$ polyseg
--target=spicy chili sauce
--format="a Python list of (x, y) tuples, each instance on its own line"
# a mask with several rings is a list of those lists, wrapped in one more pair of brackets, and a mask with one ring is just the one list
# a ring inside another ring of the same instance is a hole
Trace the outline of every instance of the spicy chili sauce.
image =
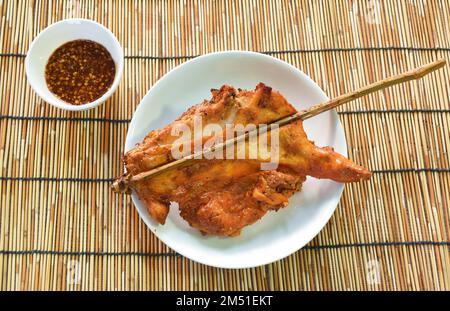
[(94, 101), (102, 96), (111, 86), (114, 80), (116, 70), (115, 63), (107, 49), (100, 44), (90, 40), (75, 40), (66, 43), (55, 50), (48, 60), (45, 70), (45, 77), (49, 90), (61, 99), (68, 103), (75, 105), (82, 105)]

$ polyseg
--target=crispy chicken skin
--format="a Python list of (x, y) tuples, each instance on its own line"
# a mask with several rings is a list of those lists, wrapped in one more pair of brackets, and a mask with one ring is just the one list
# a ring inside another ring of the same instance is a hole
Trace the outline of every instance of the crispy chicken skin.
[(203, 184), (199, 188), (199, 184), (191, 183), (180, 187), (175, 196), (180, 206), (181, 216), (188, 221), (191, 226), (198, 229), (204, 234), (224, 236), (234, 236), (240, 233), (241, 228), (257, 221), (269, 210), (275, 210), (284, 207), (288, 204), (288, 197), (300, 189), (301, 183), (305, 180), (304, 176), (283, 173), (274, 171), (258, 172), (233, 180), (216, 179), (213, 183)]
[[(181, 216), (193, 227), (205, 234), (224, 236), (234, 236), (239, 234), (242, 228), (257, 221), (269, 210), (275, 210), (287, 206), (289, 197), (300, 189), (307, 176), (330, 179), (340, 182), (353, 182), (370, 178), (371, 174), (366, 168), (359, 166), (343, 156), (335, 152), (329, 147), (320, 148), (308, 139), (300, 120), (279, 128), (279, 164), (276, 169), (265, 171), (261, 170), (261, 163), (267, 161), (258, 153), (257, 159), (247, 160), (211, 160), (201, 159), (188, 166), (169, 170), (161, 174), (132, 184), (134, 190), (147, 207), (151, 216), (162, 225), (165, 221), (169, 210), (170, 202), (179, 202)], [(150, 132), (141, 144), (124, 155), (123, 159), (128, 174), (134, 175), (154, 168), (174, 160), (171, 153), (172, 144), (180, 137), (171, 134), (173, 128), (182, 124), (192, 129), (194, 125), (194, 116), (202, 116), (202, 126), (214, 123), (220, 125), (224, 132), (216, 135), (225, 137), (225, 124), (268, 124), (296, 112), (295, 108), (279, 93), (261, 83), (256, 86), (255, 91), (236, 90), (232, 87), (225, 85), (218, 90), (212, 90), (212, 99), (192, 107), (178, 119), (164, 128)], [(210, 136), (189, 139), (193, 143), (195, 139), (205, 142)]]

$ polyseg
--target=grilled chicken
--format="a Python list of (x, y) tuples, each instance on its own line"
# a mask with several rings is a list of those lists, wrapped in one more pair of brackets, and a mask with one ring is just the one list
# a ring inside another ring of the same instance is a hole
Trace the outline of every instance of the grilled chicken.
[[(278, 164), (269, 170), (261, 170), (263, 163), (271, 162), (267, 156), (248, 142), (242, 142), (233, 149), (233, 160), (224, 160), (227, 151), (221, 150), (215, 154), (216, 159), (199, 159), (189, 166), (174, 168), (147, 179), (135, 182), (131, 186), (148, 209), (151, 216), (162, 225), (165, 221), (169, 210), (170, 202), (178, 202), (181, 216), (192, 226), (204, 234), (224, 236), (234, 236), (239, 234), (242, 228), (257, 221), (269, 210), (275, 210), (287, 206), (289, 197), (300, 189), (307, 176), (330, 179), (340, 182), (353, 182), (370, 178), (371, 174), (366, 168), (357, 165), (328, 147), (322, 148), (316, 146), (306, 137), (301, 120), (278, 128)], [(198, 142), (200, 147), (209, 142), (221, 142), (227, 138), (227, 124), (251, 125), (268, 124), (296, 112), (295, 108), (279, 93), (260, 82), (253, 91), (237, 90), (230, 86), (224, 85), (218, 90), (212, 90), (212, 99), (191, 108), (178, 119), (164, 128), (150, 132), (141, 144), (124, 155), (123, 159), (127, 172), (122, 178), (150, 170), (174, 160), (173, 147), (181, 140), (176, 129), (183, 128), (192, 129), (200, 124), (204, 130), (208, 125), (215, 124), (215, 131), (203, 131), (201, 136), (192, 136), (184, 137), (185, 145), (180, 152), (193, 151)], [(276, 144), (269, 132), (266, 136), (269, 147)], [(238, 150), (244, 150), (245, 159), (236, 158)], [(256, 156), (250, 158), (251, 153)]]

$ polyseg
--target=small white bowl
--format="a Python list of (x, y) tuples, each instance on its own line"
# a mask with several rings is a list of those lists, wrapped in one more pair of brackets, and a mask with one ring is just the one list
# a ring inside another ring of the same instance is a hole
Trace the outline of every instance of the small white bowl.
[[(106, 101), (118, 87), (122, 75), (123, 69), (124, 57), (122, 48), (117, 39), (110, 30), (95, 21), (84, 19), (66, 19), (53, 24), (44, 29), (33, 41), (26, 56), (25, 65), (27, 78), (32, 88), (43, 100), (56, 107), (67, 110), (78, 111), (90, 109), (95, 107)], [(94, 41), (104, 46), (110, 53), (116, 65), (116, 69), (115, 78), (112, 85), (108, 91), (95, 101), (81, 105), (72, 105), (60, 99), (56, 96), (48, 89), (45, 78), (45, 68), (48, 60), (52, 53), (59, 47), (65, 43), (76, 39), (85, 39)]]

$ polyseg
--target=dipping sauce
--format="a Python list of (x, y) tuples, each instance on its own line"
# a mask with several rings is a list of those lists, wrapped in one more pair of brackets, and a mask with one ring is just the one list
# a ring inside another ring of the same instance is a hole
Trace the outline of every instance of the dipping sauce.
[(100, 44), (89, 40), (76, 40), (65, 43), (53, 52), (49, 59), (45, 69), (45, 77), (47, 85), (50, 91), (58, 97), (68, 103), (75, 105), (82, 105), (94, 101), (99, 98), (108, 91), (114, 81), (116, 69), (115, 63), (107, 49)]

